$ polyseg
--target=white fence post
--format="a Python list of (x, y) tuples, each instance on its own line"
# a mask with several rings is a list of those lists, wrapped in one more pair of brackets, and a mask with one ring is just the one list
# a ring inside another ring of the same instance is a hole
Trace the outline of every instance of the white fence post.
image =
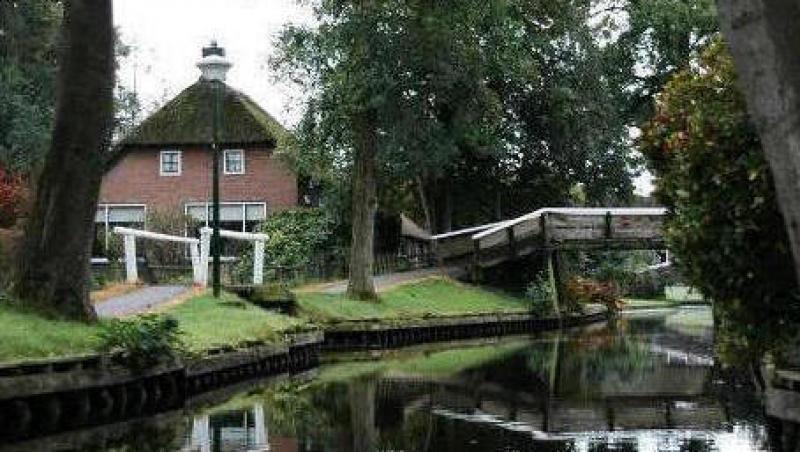
[[(258, 285), (263, 284), (263, 268), (265, 249), (265, 243), (268, 237), (267, 234), (253, 233), (225, 230), (220, 230), (220, 236), (224, 238), (254, 242), (253, 271), (253, 284)], [(201, 260), (205, 262), (204, 266), (207, 280), (207, 271), (209, 259), (210, 238), (212, 233), (212, 228), (201, 228)]]
[(189, 244), (192, 264), (193, 274), (193, 283), (198, 286), (205, 286), (205, 282), (201, 265), (202, 263), (199, 250), (200, 244), (196, 243)]
[(187, 244), (190, 248), (193, 272), (193, 282), (196, 284), (200, 283), (203, 272), (200, 265), (202, 262), (198, 252), (199, 240), (194, 238), (176, 236), (129, 228), (121, 227), (115, 227), (114, 232), (123, 236), (124, 240), (127, 280), (130, 284), (138, 281), (135, 239), (139, 237), (146, 239), (183, 243)]
[(210, 228), (201, 228), (200, 251), (200, 261), (199, 265), (201, 270), (201, 281), (200, 285), (205, 288), (208, 284), (208, 273), (210, 249), (210, 243), (212, 231)]
[(264, 258), (265, 242), (261, 240), (254, 241), (253, 276), (253, 285), (259, 285), (263, 284), (263, 274)]
[(128, 283), (138, 283), (138, 274), (136, 252), (135, 236), (131, 235), (124, 235), (124, 248), (126, 267), (126, 279)]

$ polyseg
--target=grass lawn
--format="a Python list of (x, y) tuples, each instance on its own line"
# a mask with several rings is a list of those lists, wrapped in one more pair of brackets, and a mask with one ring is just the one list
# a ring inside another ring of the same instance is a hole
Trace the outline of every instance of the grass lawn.
[(347, 299), (344, 295), (315, 293), (297, 293), (300, 314), (320, 323), (332, 323), (350, 320), (396, 320), (476, 314), (528, 312), (529, 306), (526, 301), (442, 278), (431, 278), (418, 282), (400, 286), (381, 294), (380, 302), (366, 302)]
[[(225, 294), (219, 302), (209, 294), (204, 294), (190, 299), (163, 312), (178, 319), (180, 328), (184, 333), (183, 339), (191, 351), (198, 352), (214, 347), (239, 344), (248, 340), (274, 341), (280, 339), (284, 332), (302, 329), (308, 324), (303, 320), (263, 310), (230, 294)], [(101, 344), (97, 336), (101, 330), (103, 321), (94, 325), (78, 322), (51, 320), (32, 313), (23, 312), (6, 305), (0, 305), (0, 362), (52, 357), (75, 356), (96, 352)]]
[(26, 359), (79, 355), (93, 352), (99, 344), (96, 334), (101, 328), (97, 325), (93, 325), (77, 322), (49, 320), (32, 313), (25, 313), (8, 306), (0, 305), (0, 361), (14, 361)]
[(164, 312), (178, 320), (181, 329), (184, 333), (184, 340), (193, 352), (224, 345), (236, 345), (248, 340), (260, 340), (271, 341), (279, 339), (284, 332), (302, 329), (306, 322), (300, 319), (266, 311), (231, 294), (225, 293), (219, 302), (209, 293), (192, 298)]

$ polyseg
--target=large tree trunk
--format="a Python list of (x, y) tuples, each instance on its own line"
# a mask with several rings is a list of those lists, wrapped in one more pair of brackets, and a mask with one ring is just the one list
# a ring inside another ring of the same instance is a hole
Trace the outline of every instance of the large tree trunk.
[(372, 300), (377, 299), (373, 278), (374, 251), (374, 238), (375, 216), (377, 208), (376, 181), (376, 149), (377, 145), (375, 112), (365, 112), (357, 118), (354, 130), (357, 142), (355, 148), (352, 188), (352, 237), (349, 274), (348, 297), (363, 300)]
[(800, 30), (797, 26), (800, 15), (800, 3), (796, 0), (717, 0), (722, 26), (736, 65), (740, 85), (746, 96), (749, 111), (755, 122), (774, 178), (778, 201), (783, 213), (792, 247), (796, 274), (800, 281)]
[(36, 199), (20, 252), (15, 291), (23, 303), (71, 318), (94, 319), (95, 313), (89, 301), (91, 244), (93, 240), (95, 211), (113, 116), (112, 102), (114, 77), (112, 6), (111, 0), (67, 0), (65, 4), (57, 86), (57, 108), (51, 146), (38, 182)]

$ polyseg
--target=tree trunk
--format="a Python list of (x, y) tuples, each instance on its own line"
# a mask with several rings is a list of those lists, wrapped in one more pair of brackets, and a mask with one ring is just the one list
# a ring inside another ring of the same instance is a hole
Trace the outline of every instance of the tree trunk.
[(375, 112), (365, 112), (356, 119), (354, 130), (356, 137), (352, 187), (352, 235), (348, 290), (347, 294), (351, 298), (362, 300), (376, 300), (377, 296), (373, 280), (374, 248), (374, 236), (375, 216), (377, 208), (376, 181), (376, 149), (377, 145)]
[(65, 4), (57, 86), (57, 106), (51, 146), (38, 182), (35, 202), (20, 252), (15, 291), (23, 303), (53, 313), (75, 319), (95, 319), (95, 312), (89, 301), (91, 248), (94, 232), (94, 217), (113, 117), (112, 107), (114, 75), (112, 0), (67, 0)]
[(796, 22), (800, 16), (800, 3), (795, 0), (717, 0), (723, 30), (726, 36), (737, 70), (740, 85), (746, 97), (749, 111), (756, 124), (775, 183), (778, 202), (782, 211), (791, 243), (795, 265), (795, 273), (800, 281), (800, 197), (800, 111), (800, 32)]
[(424, 218), (424, 229), (431, 233), (436, 233), (433, 229), (432, 215), (428, 200), (426, 195), (425, 186), (422, 176), (416, 176), (416, 183), (418, 190), (418, 194), (420, 201), (421, 208), (423, 212)]

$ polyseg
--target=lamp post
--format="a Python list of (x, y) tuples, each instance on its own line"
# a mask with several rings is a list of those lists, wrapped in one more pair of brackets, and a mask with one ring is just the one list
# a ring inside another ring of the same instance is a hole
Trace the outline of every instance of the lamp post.
[(213, 221), (210, 248), (212, 259), (212, 274), (213, 296), (219, 298), (221, 290), (221, 271), (220, 208), (219, 166), (220, 162), (220, 130), (222, 126), (222, 100), (225, 77), (232, 64), (225, 59), (225, 50), (217, 45), (216, 41), (212, 41), (210, 46), (202, 48), (202, 58), (198, 65), (202, 73), (202, 79), (211, 84), (212, 94), (212, 140), (211, 144), (212, 154), (212, 217)]

